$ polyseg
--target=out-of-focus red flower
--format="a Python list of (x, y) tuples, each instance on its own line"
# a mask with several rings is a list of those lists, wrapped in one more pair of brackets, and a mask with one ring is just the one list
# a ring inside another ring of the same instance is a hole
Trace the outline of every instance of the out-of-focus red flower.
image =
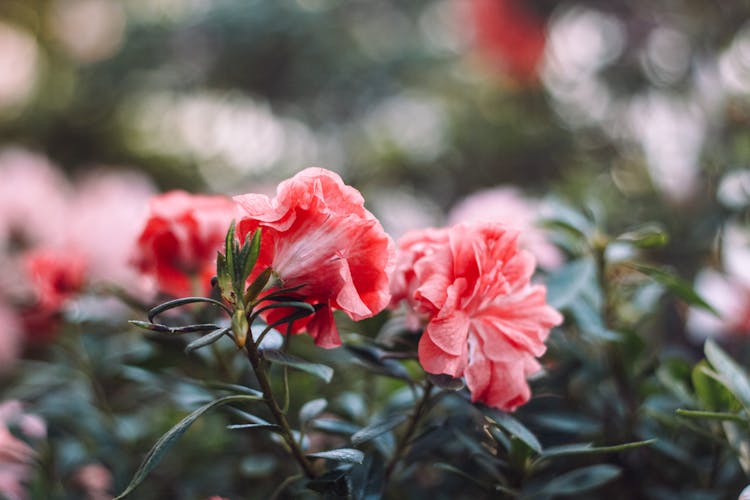
[(544, 342), (551, 328), (561, 323), (563, 317), (545, 302), (546, 290), (544, 286), (529, 284), (535, 265), (534, 257), (517, 246), (518, 233), (499, 224), (461, 224), (445, 229), (431, 229), (409, 233), (399, 240), (399, 254), (392, 282), (393, 304), (405, 301), (413, 318), (420, 318), (426, 325), (419, 344), (419, 359), (426, 372), (465, 378), (473, 399), (507, 411), (512, 411), (530, 399), (530, 390), (525, 378), (541, 369), (537, 359), (547, 350)]
[(504, 224), (519, 231), (519, 245), (533, 254), (541, 267), (548, 270), (558, 268), (563, 262), (563, 254), (557, 247), (550, 242), (541, 228), (536, 225), (540, 212), (540, 205), (537, 201), (525, 198), (518, 190), (512, 187), (497, 187), (478, 191), (468, 196), (455, 205), (449, 214), (448, 219), (449, 224), (454, 224), (462, 222), (496, 222)]
[(545, 45), (545, 22), (528, 5), (528, 0), (470, 0), (470, 15), (474, 26), (477, 49), (489, 66), (511, 77), (519, 83), (530, 83), (537, 78), (537, 68), (543, 56)]
[(38, 248), (27, 252), (23, 256), (23, 264), (31, 294), (30, 302), (25, 304), (21, 314), (27, 341), (34, 343), (46, 342), (53, 338), (56, 332), (60, 313), (66, 302), (82, 290), (86, 279), (86, 260), (81, 254), (71, 249)]
[[(310, 168), (279, 184), (275, 198), (271, 199), (264, 195), (250, 194), (234, 197), (245, 213), (238, 224), (238, 233), (241, 239), (258, 227), (262, 227), (262, 246), (256, 273), (270, 265), (285, 288), (302, 287), (294, 293), (302, 300), (315, 305), (318, 309), (316, 313), (294, 323), (291, 332), (307, 331), (319, 346), (332, 348), (342, 344), (331, 312), (334, 308), (343, 311), (352, 319), (359, 320), (373, 316), (386, 307), (390, 299), (388, 277), (395, 246), (378, 221), (364, 206), (364, 201), (358, 190), (344, 184), (337, 174), (321, 168)], [(267, 320), (279, 319), (283, 312), (277, 312)]]
[(210, 278), (214, 275), (217, 251), (222, 248), (226, 233), (235, 214), (235, 205), (232, 200), (223, 196), (194, 195), (183, 191), (173, 191), (155, 197), (151, 200), (149, 216), (139, 237), (133, 262), (143, 274), (154, 279), (159, 290), (176, 297), (188, 296), (197, 292), (206, 293), (210, 290)]

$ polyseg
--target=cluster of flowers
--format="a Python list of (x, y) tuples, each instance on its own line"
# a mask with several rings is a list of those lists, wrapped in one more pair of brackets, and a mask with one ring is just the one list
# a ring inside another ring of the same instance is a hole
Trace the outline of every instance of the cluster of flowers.
[[(49, 337), (50, 322), (84, 286), (98, 280), (111, 280), (152, 301), (156, 292), (176, 297), (210, 293), (210, 279), (215, 272), (215, 259), (231, 221), (236, 220), (240, 240), (261, 227), (263, 242), (252, 279), (270, 266), (279, 284), (315, 307), (316, 313), (292, 323), (290, 333), (307, 332), (320, 347), (333, 348), (342, 344), (332, 312), (337, 309), (356, 321), (373, 316), (386, 308), (406, 308), (410, 326), (424, 329), (418, 352), (420, 362), (427, 372), (465, 378), (474, 400), (512, 411), (531, 397), (525, 378), (541, 368), (535, 359), (545, 352), (545, 340), (551, 328), (561, 322), (561, 315), (545, 303), (545, 287), (530, 283), (536, 260), (529, 251), (519, 248), (519, 232), (497, 222), (462, 222), (443, 229), (422, 229), (405, 234), (396, 245), (366, 208), (360, 191), (344, 184), (339, 175), (321, 168), (308, 169), (279, 184), (275, 198), (253, 193), (235, 197), (194, 195), (179, 191), (153, 196), (153, 189), (146, 181), (113, 174), (86, 179), (72, 187), (49, 165), (35, 157), (15, 152), (2, 157), (2, 175), (24, 198), (0, 197), (12, 201), (1, 212), (0, 235), (5, 246), (3, 267), (27, 273), (12, 281), (30, 285), (21, 295), (9, 282), (0, 288), (0, 297), (14, 304), (29, 339)], [(526, 243), (553, 264), (555, 255), (528, 236)], [(7, 318), (2, 335), (8, 337), (15, 316), (4, 305), (0, 310)], [(26, 182), (39, 192), (30, 197)], [(283, 316), (287, 312), (276, 309), (273, 314)], [(36, 205), (44, 199), (45, 211)]]

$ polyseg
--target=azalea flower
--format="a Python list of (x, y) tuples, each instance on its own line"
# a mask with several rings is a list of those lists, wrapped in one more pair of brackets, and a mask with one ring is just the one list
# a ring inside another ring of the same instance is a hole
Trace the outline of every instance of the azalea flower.
[(532, 254), (517, 247), (518, 232), (498, 224), (484, 223), (466, 223), (443, 229), (428, 229), (409, 233), (399, 240), (397, 265), (392, 282), (393, 306), (405, 301), (413, 325), (418, 322), (426, 324), (417, 349), (420, 362), (427, 372), (465, 378), (473, 399), (510, 412), (530, 399), (530, 389), (525, 378), (541, 369), (537, 360), (546, 350), (545, 341), (551, 328), (562, 322), (562, 316), (545, 302), (546, 290), (544, 286), (529, 283), (536, 264)]
[(332, 309), (339, 309), (356, 321), (373, 316), (386, 307), (390, 299), (388, 277), (394, 250), (392, 241), (376, 218), (364, 207), (364, 200), (357, 190), (344, 184), (337, 174), (321, 168), (308, 168), (280, 184), (273, 200), (264, 195), (250, 194), (234, 197), (244, 213), (237, 226), (238, 234), (242, 240), (257, 228), (262, 228), (262, 246), (255, 274), (270, 266), (280, 281), (283, 288), (293, 288), (298, 298), (316, 306), (316, 313), (294, 323), (291, 329), (294, 334), (306, 330), (321, 347), (329, 348), (342, 344), (332, 315)]
[[(198, 292), (208, 293), (210, 289), (210, 279), (215, 273), (216, 252), (222, 248), (226, 233), (235, 214), (235, 206), (231, 199), (221, 196), (194, 195), (183, 191), (173, 191), (154, 197), (150, 203), (149, 216), (136, 244), (136, 251), (132, 261), (139, 271), (153, 280), (160, 291), (178, 297), (188, 296)], [(198, 290), (193, 283), (200, 283)]]
[(520, 191), (512, 187), (496, 187), (478, 191), (468, 196), (455, 205), (449, 214), (448, 218), (449, 224), (455, 224), (461, 222), (496, 222), (504, 224), (519, 231), (519, 245), (533, 254), (541, 267), (547, 270), (554, 269), (562, 265), (564, 258), (562, 252), (548, 240), (547, 236), (537, 224), (541, 207), (538, 201), (525, 198)]

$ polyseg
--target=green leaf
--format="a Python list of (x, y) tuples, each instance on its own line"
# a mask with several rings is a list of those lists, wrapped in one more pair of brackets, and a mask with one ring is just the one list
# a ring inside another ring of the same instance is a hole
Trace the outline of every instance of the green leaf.
[(225, 255), (227, 270), (231, 277), (234, 285), (236, 275), (235, 271), (236, 269), (235, 260), (237, 256), (235, 256), (235, 222), (233, 219), (232, 221), (226, 235), (225, 242)]
[(188, 415), (166, 433), (159, 439), (148, 453), (139, 467), (125, 490), (114, 499), (117, 500), (124, 498), (128, 495), (138, 486), (139, 486), (151, 471), (160, 461), (164, 454), (188, 429), (197, 419), (210, 410), (217, 407), (231, 403), (239, 402), (256, 401), (261, 400), (261, 398), (247, 395), (237, 395), (224, 397), (211, 402), (199, 408)]
[(324, 411), (327, 406), (327, 402), (326, 399), (320, 398), (306, 402), (300, 409), (299, 414), (300, 425), (301, 427)]
[(204, 381), (203, 384), (205, 386), (212, 389), (223, 390), (238, 394), (252, 395), (253, 396), (262, 397), (262, 392), (242, 385), (236, 384), (227, 383), (215, 381)]
[(738, 409), (742, 406), (738, 400), (730, 391), (723, 382), (718, 379), (722, 378), (712, 369), (707, 360), (702, 360), (692, 369), (691, 378), (693, 387), (698, 400), (703, 409), (711, 411), (718, 411), (732, 409)]
[[(257, 261), (259, 255), (261, 242), (261, 228), (257, 228), (253, 234), (249, 246), (247, 242), (243, 250), (242, 270), (241, 281), (243, 284), (251, 273)], [(248, 249), (246, 255), (244, 251), (246, 247)]]
[(236, 424), (228, 425), (226, 428), (230, 430), (240, 430), (244, 429), (257, 430), (270, 430), (274, 432), (281, 432), (281, 427), (275, 424), (268, 424), (253, 423), (249, 424)]
[(663, 225), (653, 222), (649, 222), (620, 235), (615, 240), (629, 243), (638, 248), (649, 248), (662, 247), (668, 243), (669, 238)]
[(453, 378), (452, 376), (445, 374), (432, 374), (428, 373), (427, 378), (429, 382), (438, 387), (444, 390), (453, 391), (457, 391), (462, 389), (466, 386), (463, 380), (459, 378)]
[(599, 487), (617, 478), (621, 473), (621, 469), (616, 466), (608, 464), (600, 464), (574, 470), (548, 481), (542, 492), (546, 494), (555, 495), (576, 495)]
[(279, 350), (272, 350), (269, 349), (260, 351), (264, 359), (274, 363), (292, 367), (319, 377), (327, 383), (331, 381), (334, 371), (333, 369), (325, 365), (306, 361), (302, 359)]
[(184, 350), (187, 355), (194, 351), (198, 349), (209, 345), (219, 340), (223, 336), (227, 334), (229, 330), (228, 328), (222, 328), (203, 336), (191, 342), (186, 346)]
[(615, 342), (622, 342), (623, 338), (621, 334), (609, 329), (605, 326), (600, 314), (589, 302), (580, 300), (569, 305), (569, 309), (579, 327), (584, 335), (591, 340)]
[(226, 257), (221, 252), (217, 252), (217, 280), (218, 286), (221, 292), (221, 296), (230, 303), (233, 302), (232, 291), (233, 290), (232, 275), (226, 261)]
[(360, 427), (352, 423), (342, 420), (327, 418), (317, 418), (311, 422), (311, 427), (313, 428), (327, 433), (348, 436), (357, 432), (360, 428)]
[(746, 410), (750, 411), (750, 381), (745, 371), (716, 344), (712, 339), (708, 339), (705, 344), (704, 348), (704, 352), (708, 360), (717, 372), (721, 381), (740, 402)]
[(257, 297), (267, 284), (273, 274), (273, 270), (271, 267), (267, 267), (256, 277), (248, 288), (244, 296), (245, 303), (249, 304), (256, 300)]
[(189, 297), (172, 300), (159, 305), (148, 311), (148, 320), (153, 323), (156, 316), (168, 310), (185, 305), (196, 303), (206, 303), (218, 306), (231, 315), (232, 311), (224, 304), (216, 300), (204, 297)]
[(357, 446), (373, 439), (391, 430), (407, 420), (407, 415), (402, 413), (389, 416), (384, 419), (367, 426), (354, 433), (351, 437), (351, 441), (352, 445)]
[(618, 445), (594, 447), (592, 443), (585, 443), (573, 444), (548, 448), (544, 450), (541, 456), (537, 461), (554, 457), (574, 455), (587, 455), (619, 452), (650, 445), (656, 442), (656, 439), (650, 439), (648, 440), (626, 443)]
[(691, 410), (679, 408), (675, 411), (677, 415), (689, 418), (707, 419), (714, 420), (731, 421), (748, 424), (748, 419), (741, 414), (721, 412)]
[(147, 330), (156, 332), (172, 334), (179, 334), (199, 332), (206, 332), (215, 330), (221, 328), (215, 324), (196, 324), (179, 327), (169, 327), (171, 326), (161, 324), (135, 320), (130, 320), (127, 322), (135, 326)]
[(547, 302), (552, 306), (558, 309), (563, 309), (567, 308), (579, 298), (587, 287), (593, 286), (597, 286), (595, 282), (595, 265), (592, 258), (584, 258), (570, 262), (547, 278), (546, 282), (547, 292)]
[(704, 300), (693, 288), (690, 284), (665, 269), (647, 265), (629, 262), (624, 264), (648, 276), (657, 282), (663, 285), (680, 298), (690, 305), (701, 308), (713, 314), (718, 317), (719, 316), (715, 309)]
[(335, 461), (347, 463), (355, 463), (360, 464), (363, 462), (365, 455), (361, 450), (349, 448), (343, 448), (309, 454), (305, 456), (315, 458), (322, 458)]
[(517, 420), (506, 413), (490, 409), (486, 414), (489, 422), (496, 425), (500, 428), (517, 438), (538, 454), (542, 453), (542, 447), (535, 435)]

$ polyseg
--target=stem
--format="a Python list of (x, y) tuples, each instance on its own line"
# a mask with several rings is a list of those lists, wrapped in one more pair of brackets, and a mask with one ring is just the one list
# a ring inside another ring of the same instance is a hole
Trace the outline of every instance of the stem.
[(307, 477), (312, 478), (316, 476), (313, 467), (294, 438), (285, 414), (280, 407), (273, 395), (268, 375), (264, 367), (256, 346), (253, 342), (248, 342), (247, 349), (248, 358), (252, 366), (264, 397), (265, 402), (272, 414), (276, 423), (281, 427), (281, 434), (284, 440)]
[(408, 450), (411, 440), (418, 426), (419, 421), (424, 414), (433, 388), (433, 384), (427, 381), (424, 388), (423, 395), (417, 406), (412, 414), (405, 432), (399, 441), (396, 449), (392, 458), (388, 464), (385, 473), (385, 478), (384, 482), (388, 482), (398, 463), (405, 455)]

